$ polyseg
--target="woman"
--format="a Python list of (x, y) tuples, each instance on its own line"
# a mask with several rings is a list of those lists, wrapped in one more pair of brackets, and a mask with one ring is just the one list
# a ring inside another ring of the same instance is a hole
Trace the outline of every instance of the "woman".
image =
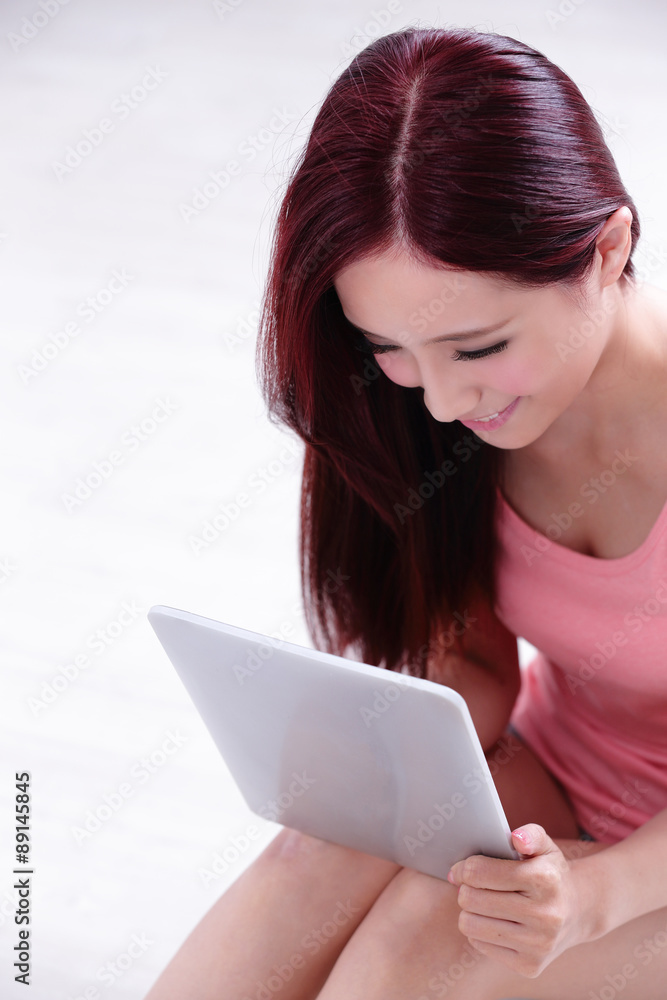
[[(615, 997), (628, 984), (633, 1000), (662, 997), (667, 976), (667, 535), (667, 467), (661, 445), (667, 424), (667, 307), (664, 293), (636, 280), (632, 257), (640, 232), (637, 209), (623, 186), (592, 111), (573, 82), (541, 54), (513, 38), (465, 29), (407, 29), (376, 39), (337, 79), (322, 105), (280, 208), (260, 328), (258, 363), (270, 414), (305, 440), (300, 550), (308, 626), (318, 647), (451, 685), (466, 698), (511, 826), (520, 861), (475, 857), (455, 864), (448, 882), (284, 829), (201, 921), (149, 994), (149, 1000), (181, 998), (450, 998), (489, 1000), (510, 996), (553, 1000)], [(520, 634), (541, 650), (520, 680), (516, 638)]]

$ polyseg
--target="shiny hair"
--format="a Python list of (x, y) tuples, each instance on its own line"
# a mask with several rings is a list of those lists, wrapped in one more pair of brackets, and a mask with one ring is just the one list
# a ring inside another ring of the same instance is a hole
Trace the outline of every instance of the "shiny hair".
[(305, 442), (300, 508), (299, 556), (306, 622), (316, 647), (424, 677), (431, 653), (460, 649), (460, 623), (467, 606), (492, 608), (496, 602), (495, 488), (502, 480), (502, 451), (484, 442), (458, 422), (437, 422), (425, 407), (421, 388), (403, 388), (386, 377), (373, 358), (356, 350), (358, 333), (345, 318), (333, 282), (340, 270), (362, 259), (404, 249), (419, 263), (477, 272), (522, 286), (562, 285), (578, 291), (595, 261), (595, 240), (610, 214), (625, 204), (632, 210), (632, 247), (621, 282), (635, 277), (631, 256), (640, 233), (637, 211), (622, 182), (595, 115), (573, 81), (541, 53), (512, 37), (463, 28), (407, 28), (377, 38), (357, 55), (330, 87), (289, 178), (277, 215), (260, 318), (256, 361), (258, 377), (271, 422), (285, 424)]

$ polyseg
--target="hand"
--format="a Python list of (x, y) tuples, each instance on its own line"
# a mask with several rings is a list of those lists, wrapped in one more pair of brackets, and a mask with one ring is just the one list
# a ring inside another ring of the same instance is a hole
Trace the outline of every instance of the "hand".
[(563, 950), (589, 939), (585, 929), (579, 880), (581, 869), (567, 859), (542, 826), (531, 822), (512, 832), (513, 845), (522, 856), (521, 860), (506, 860), (474, 855), (453, 865), (447, 879), (458, 887), (458, 901), (461, 908), (458, 925), (460, 931), (478, 951), (505, 964), (514, 971), (529, 978), (536, 978)]

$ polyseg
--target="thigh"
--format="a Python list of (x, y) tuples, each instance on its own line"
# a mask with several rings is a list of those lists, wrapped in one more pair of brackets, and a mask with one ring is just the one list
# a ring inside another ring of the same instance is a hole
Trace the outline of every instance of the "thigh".
[[(449, 884), (406, 868), (343, 848), (285, 829), (272, 843), (270, 853), (295, 862), (307, 878), (312, 877), (314, 886), (324, 870), (330, 872), (328, 879), (340, 880), (339, 885), (364, 901), (353, 925), (347, 925), (346, 934), (331, 942), (327, 955), (330, 970), (348, 942), (361, 934), (364, 941), (368, 940), (368, 913), (373, 915), (371, 922), (383, 936), (378, 924), (378, 913), (387, 913), (387, 902), (407, 884), (427, 883), (436, 894), (440, 885), (444, 898), (454, 890)], [(562, 789), (529, 748), (509, 730), (486, 754), (488, 764), (511, 828), (530, 822), (540, 823), (553, 838), (570, 838), (568, 857), (580, 857), (589, 851), (599, 849), (602, 845), (577, 842), (578, 827), (570, 805)], [(351, 867), (345, 858), (355, 861)]]
[(579, 838), (579, 828), (570, 802), (564, 789), (523, 741), (508, 729), (500, 740), (486, 752), (486, 758), (511, 829), (515, 829), (525, 823), (532, 822), (540, 824), (552, 838)]
[(632, 1000), (665, 1000), (667, 979), (667, 908), (661, 908), (634, 919), (595, 941), (579, 945), (564, 952), (539, 975), (527, 983), (519, 977), (509, 979), (511, 991), (506, 995), (534, 1000), (561, 1000), (564, 995), (570, 1000), (609, 1000), (622, 996)]
[[(619, 927), (602, 938), (566, 950), (536, 977), (526, 977), (478, 951), (458, 929), (459, 913), (456, 888), (444, 881), (404, 868), (391, 881), (345, 947), (317, 1000), (434, 1000), (437, 996), (453, 1000), (499, 1000), (503, 997), (548, 1000), (608, 1000), (621, 996), (634, 1000), (663, 1000), (667, 981), (667, 908), (656, 910)], [(559, 846), (566, 846), (566, 840), (558, 840)], [(608, 845), (593, 845), (597, 851)]]
[(311, 1000), (317, 994), (346, 943), (393, 876), (401, 869), (399, 865), (284, 828), (213, 904), (190, 933), (150, 991), (145, 1000), (182, 1000), (188, 996), (198, 1000), (239, 999), (264, 1000), (279, 988), (281, 1000)]

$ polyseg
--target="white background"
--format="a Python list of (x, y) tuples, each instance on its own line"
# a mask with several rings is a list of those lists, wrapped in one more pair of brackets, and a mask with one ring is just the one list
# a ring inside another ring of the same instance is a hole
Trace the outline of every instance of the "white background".
[[(539, 49), (571, 75), (598, 114), (642, 218), (643, 236), (636, 263), (648, 280), (665, 288), (664, 8), (657, 0), (569, 2), (522, 0), (439, 4), (407, 0), (377, 29), (384, 3), (235, 0), (227, 14), (202, 0), (71, 0), (46, 23), (38, 2), (5, 2), (0, 6), (1, 152), (0, 269), (2, 284), (0, 615), (3, 645), (0, 733), (0, 996), (26, 996), (13, 980), (13, 774), (32, 772), (32, 1000), (75, 998), (96, 985), (103, 1000), (141, 998), (202, 914), (280, 829), (250, 814), (144, 615), (152, 604), (171, 605), (269, 634), (293, 624), (292, 640), (311, 646), (301, 613), (296, 540), (302, 445), (289, 460), (279, 458), (291, 436), (269, 424), (254, 376), (255, 331), (273, 218), (287, 174), (329, 85), (372, 36), (410, 25), (459, 24), (514, 35)], [(220, 878), (205, 887), (199, 871), (254, 823), (261, 835)], [(199, 555), (192, 551), (191, 538), (242, 491), (252, 502)], [(242, 172), (186, 222), (181, 208), (231, 159), (242, 160)], [(135, 934), (152, 943), (111, 986), (99, 979), (100, 970), (123, 955)], [(88, 497), (73, 504), (65, 498), (113, 452), (122, 460)], [(60, 169), (67, 151), (106, 118), (112, 126), (78, 165)], [(93, 834), (75, 836), (107, 796), (120, 804)], [(119, 111), (123, 98), (152, 70), (151, 89), (132, 110)], [(15, 43), (26, 17), (41, 25), (24, 45)], [(37, 372), (38, 358), (57, 333), (62, 345)], [(113, 271), (126, 274), (126, 285), (105, 302)], [(63, 669), (86, 654), (89, 664), (64, 683)], [(263, 492), (251, 484), (271, 462), (271, 481)], [(80, 304), (92, 295), (100, 311), (88, 322)], [(262, 148), (252, 161), (240, 151), (253, 136)], [(92, 648), (99, 628), (108, 641)], [(532, 651), (520, 640), (522, 664)], [(152, 756), (151, 774), (138, 763)]]

